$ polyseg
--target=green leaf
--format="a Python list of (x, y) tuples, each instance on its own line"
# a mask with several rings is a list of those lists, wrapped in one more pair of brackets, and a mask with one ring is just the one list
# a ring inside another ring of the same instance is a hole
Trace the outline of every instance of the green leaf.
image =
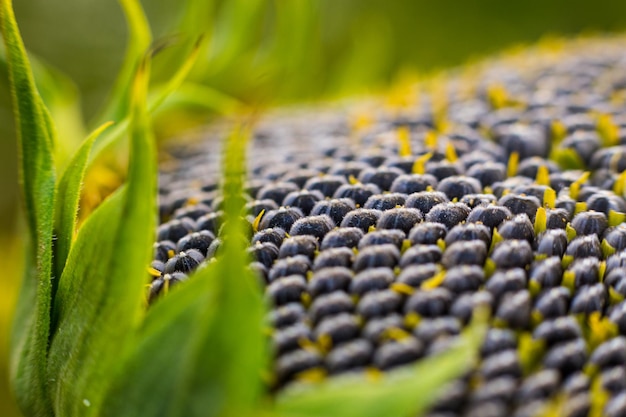
[[(264, 57), (264, 71), (272, 72), (271, 84), (282, 92), (297, 92), (302, 90), (302, 80), (310, 77), (309, 72), (316, 68), (316, 61), (322, 58), (318, 55), (320, 38), (318, 34), (315, 22), (321, 19), (319, 3), (313, 0), (296, 0), (275, 4), (275, 18), (270, 46)], [(290, 74), (299, 74), (299, 77), (291, 77)], [(311, 86), (307, 82), (306, 87)]]
[(1, 0), (0, 5), (0, 23), (6, 50), (19, 145), (19, 174), (30, 237), (27, 269), (17, 314), (13, 346), (12, 378), (18, 402), (25, 414), (43, 416), (52, 415), (46, 392), (46, 356), (49, 334), (51, 294), (52, 240), (55, 179), (53, 156), (54, 130), (46, 109), (34, 83), (32, 72), (14, 15), (11, 0)]
[[(155, 59), (153, 67), (153, 79), (158, 80), (165, 80), (170, 78), (172, 69), (177, 67), (180, 62), (185, 60), (188, 55), (197, 45), (197, 39), (202, 38), (207, 39), (211, 37), (213, 29), (212, 23), (215, 17), (215, 13), (218, 8), (218, 2), (214, 1), (198, 0), (185, 0), (179, 9), (183, 12), (175, 21), (172, 28), (168, 33), (174, 33), (174, 47), (169, 47), (159, 52), (158, 59)], [(206, 47), (201, 51), (206, 53)]]
[(275, 415), (292, 417), (325, 416), (358, 417), (401, 416), (412, 417), (426, 410), (436, 398), (436, 394), (448, 383), (459, 376), (473, 365), (486, 328), (486, 320), (479, 319), (462, 335), (460, 342), (443, 353), (421, 360), (415, 365), (386, 373), (377, 378), (368, 378), (362, 375), (349, 375), (330, 378), (316, 386), (295, 387), (280, 393), (275, 406)]
[(57, 238), (54, 250), (54, 264), (56, 277), (61, 277), (74, 235), (77, 214), (81, 188), (90, 152), (94, 142), (98, 136), (110, 126), (113, 122), (108, 122), (99, 127), (90, 134), (72, 158), (67, 168), (64, 172), (57, 186), (57, 198), (55, 210), (55, 231)]
[[(146, 416), (171, 416), (184, 415), (174, 406), (175, 400), (184, 396), (184, 382), (195, 369), (194, 361), (201, 360), (199, 353), (199, 334), (209, 328), (216, 312), (212, 276), (214, 272), (210, 267), (195, 274), (187, 284), (174, 287), (164, 299), (157, 302), (149, 311), (139, 334), (132, 344), (134, 348), (130, 357), (123, 362), (123, 371), (118, 375), (111, 391), (107, 393), (101, 413), (103, 417)], [(203, 397), (208, 401), (214, 401), (210, 393)]]
[[(223, 256), (217, 261), (217, 305), (218, 311), (210, 332), (203, 341), (202, 352), (212, 352), (210, 356), (198, 361), (198, 367), (188, 388), (192, 404), (201, 400), (202, 392), (194, 388), (208, 382), (220, 392), (221, 406), (220, 415), (239, 416), (244, 415), (256, 409), (264, 390), (262, 375), (267, 369), (269, 356), (268, 341), (264, 333), (264, 322), (266, 315), (266, 306), (262, 296), (259, 279), (246, 267), (248, 263), (246, 229), (247, 221), (242, 218), (245, 170), (245, 150), (250, 133), (245, 128), (234, 133), (227, 142), (224, 158), (224, 210), (226, 218)], [(210, 374), (210, 381), (206, 380)]]
[(54, 312), (58, 330), (52, 340), (49, 357), (48, 376), (51, 383), (50, 392), (56, 416), (100, 415), (100, 405), (117, 367), (143, 317), (145, 298), (146, 267), (150, 262), (152, 244), (156, 227), (156, 204), (157, 174), (155, 145), (151, 135), (145, 106), (149, 68), (148, 59), (140, 67), (133, 85), (133, 96), (129, 172), (127, 185), (104, 203), (91, 215), (80, 230), (71, 251), (58, 288)]
[[(58, 131), (63, 132), (63, 136), (56, 141), (54, 158), (57, 168), (64, 166), (73, 152), (85, 136), (78, 90), (76, 86), (66, 75), (29, 52), (28, 54), (36, 86), (51, 116)], [(0, 47), (0, 67), (4, 73), (8, 65), (3, 47)]]
[(150, 309), (141, 332), (134, 343), (135, 349), (123, 366), (123, 370), (108, 396), (102, 415), (112, 417), (139, 416), (147, 417), (158, 416), (183, 417), (238, 416), (251, 415), (258, 407), (263, 391), (262, 373), (266, 368), (269, 355), (266, 338), (263, 334), (264, 305), (258, 280), (246, 267), (245, 240), (240, 237), (243, 227), (240, 217), (243, 174), (243, 149), (245, 142), (242, 135), (238, 134), (230, 139), (226, 159), (226, 179), (224, 187), (226, 220), (224, 245), (218, 260), (191, 276), (188, 282), (179, 285)]
[(57, 138), (55, 145), (55, 161), (57, 169), (65, 167), (73, 153), (86, 134), (78, 89), (69, 77), (50, 65), (38, 59), (31, 56), (31, 60), (35, 80), (43, 100), (58, 131), (63, 133), (62, 137)]
[[(68, 257), (67, 265), (61, 278), (57, 293), (52, 321), (58, 323), (58, 329), (52, 340), (49, 359), (48, 372), (50, 383), (50, 397), (53, 401), (56, 415), (77, 415), (83, 399), (87, 400), (90, 405), (94, 398), (93, 387), (87, 387), (78, 378), (85, 378), (85, 367), (94, 366), (95, 358), (102, 355), (102, 347), (96, 345), (92, 350), (85, 346), (98, 336), (90, 331), (99, 331), (107, 324), (97, 322), (103, 320), (105, 299), (111, 291), (120, 291), (112, 286), (111, 271), (114, 254), (114, 246), (117, 239), (116, 233), (120, 228), (122, 209), (127, 193), (125, 189), (115, 194), (98, 207), (82, 226)], [(113, 322), (122, 329), (127, 328), (130, 320), (126, 319), (120, 322)]]
[(129, 33), (126, 54), (120, 71), (108, 100), (101, 114), (97, 119), (97, 125), (109, 120), (113, 120), (117, 122), (127, 117), (131, 98), (130, 86), (132, 85), (137, 69), (142, 61), (145, 53), (149, 48), (152, 41), (152, 36), (149, 23), (139, 0), (118, 0), (121, 6), (125, 16)]
[[(363, 85), (374, 85), (373, 80), (381, 80), (384, 74), (393, 58), (391, 54), (394, 42), (392, 29), (388, 21), (378, 14), (371, 12), (362, 16), (358, 24), (353, 24), (350, 31), (351, 42), (342, 58), (338, 60), (331, 82), (335, 84), (331, 88), (344, 92), (353, 91)], [(362, 27), (376, 27), (376, 31), (363, 31)]]
[(243, 107), (243, 103), (230, 96), (205, 85), (189, 82), (185, 82), (172, 94), (163, 103), (158, 109), (158, 113), (170, 110), (185, 109), (197, 109), (223, 115), (229, 115)]
[(203, 69), (215, 73), (232, 69), (233, 61), (241, 55), (249, 51), (251, 45), (256, 46), (260, 39), (257, 32), (262, 29), (260, 16), (264, 15), (267, 2), (263, 0), (230, 0), (222, 5), (219, 14), (214, 22), (215, 26), (213, 41), (211, 48), (212, 55)]
[(6, 48), (9, 67), (9, 73), (15, 111), (20, 147), (20, 179), (22, 183), (29, 227), (34, 246), (41, 242), (38, 238), (39, 227), (40, 223), (47, 223), (41, 217), (51, 217), (52, 213), (50, 198), (53, 194), (54, 175), (52, 153), (54, 139), (47, 121), (46, 109), (43, 105), (33, 79), (32, 72), (17, 25), (10, 0), (2, 0), (1, 6), (2, 32)]
[(10, 351), (10, 378), (18, 405), (25, 415), (37, 415), (48, 416), (52, 415), (51, 407), (47, 401), (44, 373), (46, 371), (39, 369), (39, 360), (46, 360), (44, 352), (36, 351), (36, 319), (41, 309), (34, 310), (32, 306), (37, 304), (38, 288), (36, 263), (34, 259), (34, 255), (26, 251), (25, 256), (25, 270), (13, 318)]
[[(176, 72), (168, 82), (158, 88), (157, 92), (151, 95), (148, 105), (148, 110), (152, 115), (167, 100), (169, 96), (179, 88), (196, 62), (202, 43), (202, 37), (197, 41), (189, 56), (184, 60)], [(94, 143), (90, 159), (92, 161), (105, 149), (124, 136), (131, 121), (127, 116), (106, 133), (98, 137)]]
[(197, 60), (200, 52), (205, 44), (203, 36), (198, 36), (191, 50), (186, 58), (182, 60), (182, 64), (168, 82), (162, 85), (156, 89), (156, 92), (150, 94), (148, 107), (151, 112), (153, 112), (160, 107), (167, 98), (173, 93), (178, 90), (193, 67)]
[(203, 34), (209, 35), (213, 28), (212, 22), (215, 17), (216, 11), (219, 7), (218, 3), (213, 1), (199, 0), (185, 0), (184, 11), (177, 23), (176, 32), (188, 34), (192, 37), (192, 39)]

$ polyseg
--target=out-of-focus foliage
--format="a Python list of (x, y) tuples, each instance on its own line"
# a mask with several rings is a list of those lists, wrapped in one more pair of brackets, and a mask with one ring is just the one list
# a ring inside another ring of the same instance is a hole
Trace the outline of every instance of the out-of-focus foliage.
[[(207, 108), (230, 107), (229, 96), (256, 105), (307, 101), (350, 93), (379, 91), (403, 74), (427, 71), (461, 63), (469, 58), (481, 55), (521, 42), (533, 42), (548, 34), (574, 35), (589, 31), (614, 31), (626, 28), (626, 3), (619, 0), (601, 0), (592, 4), (584, 0), (530, 0), (523, 2), (503, 2), (495, 0), (478, 0), (474, 2), (409, 0), (380, 1), (376, 0), (205, 0), (181, 2), (150, 0), (144, 4), (157, 43), (176, 45), (163, 51), (155, 61), (156, 80), (167, 80), (170, 57), (184, 55), (184, 43), (200, 33), (207, 33), (206, 51), (191, 76), (192, 83), (172, 99), (180, 109), (182, 101), (187, 104), (184, 114), (176, 113), (156, 125), (169, 135), (179, 125), (206, 121)], [(119, 3), (75, 0), (20, 0), (15, 6), (26, 44), (32, 52), (57, 69), (56, 85), (67, 99), (51, 110), (58, 109), (55, 121), (61, 118), (79, 134), (82, 127), (76, 126), (69, 103), (79, 99), (92, 128), (97, 124), (96, 115), (114, 81), (125, 54), (126, 28)], [(13, 163), (7, 161), (0, 172), (5, 191), (0, 199), (0, 214), (13, 211), (16, 191)], [(12, 130), (6, 85), (0, 85), (0, 134), (8, 139)], [(10, 140), (5, 140), (0, 155), (13, 155)], [(66, 79), (74, 80), (80, 97), (75, 96)], [(41, 86), (47, 102), (57, 99)]]
[[(196, 87), (207, 89), (203, 100), (187, 95), (186, 103), (199, 112), (178, 113), (156, 126), (168, 135), (175, 129), (172, 125), (206, 121), (203, 105), (219, 106), (224, 100), (217, 92), (227, 93), (245, 101), (259, 103), (296, 102), (360, 91), (375, 91), (395, 80), (400, 73), (430, 70), (464, 62), (467, 58), (485, 54), (516, 43), (536, 41), (546, 34), (574, 35), (589, 31), (614, 31), (626, 28), (626, 3), (619, 0), (601, 0), (592, 4), (584, 0), (530, 0), (523, 2), (503, 2), (496, 0), (477, 0), (472, 2), (409, 0), (380, 1), (376, 0), (203, 0), (192, 3), (193, 11), (184, 17), (184, 2), (152, 0), (143, 2), (156, 40), (180, 32), (175, 28), (181, 21), (191, 34), (207, 31), (211, 40), (204, 65), (198, 65), (192, 77)], [(55, 106), (59, 113), (55, 119), (61, 118), (79, 134), (82, 127), (76, 125), (71, 104), (79, 98), (88, 120), (92, 120), (113, 83), (125, 53), (126, 30), (119, 2), (70, 0), (20, 0), (15, 6), (26, 44), (32, 52), (68, 77), (57, 76), (57, 81), (71, 79), (76, 83), (77, 90), (63, 82), (56, 82), (63, 92), (63, 106)], [(12, 121), (6, 84), (0, 83), (0, 133), (3, 137), (0, 168), (0, 181), (3, 191), (0, 201), (0, 223), (3, 229), (11, 226), (16, 200), (15, 164), (9, 157), (15, 154)], [(156, 76), (166, 77), (166, 71), (156, 61), (155, 70)], [(53, 100), (44, 85), (43, 98)], [(169, 37), (169, 41), (180, 42), (180, 37)]]
[[(186, 2), (152, 1), (143, 2), (156, 39), (174, 33), (178, 21), (185, 19), (184, 27), (191, 31), (209, 30), (212, 40), (206, 65), (199, 66), (193, 78), (242, 98), (251, 99), (256, 96), (267, 100), (282, 99), (297, 100), (354, 89), (361, 90), (384, 83), (402, 68), (429, 69), (462, 62), (469, 56), (490, 52), (514, 43), (534, 41), (546, 34), (576, 34), (588, 30), (600, 31), (622, 29), (626, 24), (626, 4), (618, 0), (600, 0), (592, 5), (584, 0), (564, 0), (512, 2), (485, 0), (466, 2), (444, 0), (433, 3), (422, 0), (396, 0), (384, 2), (377, 0), (230, 0), (199, 1), (191, 19), (183, 17)], [(67, 74), (80, 85), (88, 114), (92, 114), (107, 91), (124, 54), (125, 31), (123, 17), (117, 2), (88, 2), (77, 0), (22, 0), (15, 7), (30, 49)]]
[[(2, 279), (3, 293), (2, 298), (0, 298), (0, 414), (7, 417), (11, 417), (18, 416), (17, 408), (8, 386), (9, 365), (8, 362), (9, 353), (8, 338), (8, 333), (12, 323), (12, 314), (16, 301), (16, 297), (20, 284), (19, 280), (13, 279), (14, 280)], [(15, 237), (6, 235), (0, 237), (0, 251), (12, 262), (7, 262), (5, 272), (7, 277), (19, 277), (22, 270), (22, 262), (19, 261), (21, 255), (20, 250), (21, 241)]]

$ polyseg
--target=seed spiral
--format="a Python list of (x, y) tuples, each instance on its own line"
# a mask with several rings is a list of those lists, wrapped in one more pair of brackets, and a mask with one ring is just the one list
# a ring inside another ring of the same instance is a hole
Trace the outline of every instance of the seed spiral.
[[(251, 148), (244, 215), (249, 225), (251, 267), (258, 275), (272, 309), (269, 315), (275, 359), (273, 390), (306, 379), (348, 372), (392, 369), (445, 350), (458, 336), (478, 306), (490, 306), (493, 318), (474, 369), (448, 387), (427, 415), (456, 416), (626, 415), (626, 199), (626, 50), (621, 39), (573, 40), (555, 51), (539, 48), (451, 73), (443, 82), (418, 85), (410, 106), (389, 109), (381, 105), (363, 116), (354, 104), (330, 111), (311, 111), (292, 116), (275, 116), (257, 126)], [(217, 141), (211, 140), (174, 148), (160, 175), (160, 225), (151, 269), (149, 299), (152, 303), (174, 286), (188, 279), (191, 272), (220, 253), (222, 214)]]

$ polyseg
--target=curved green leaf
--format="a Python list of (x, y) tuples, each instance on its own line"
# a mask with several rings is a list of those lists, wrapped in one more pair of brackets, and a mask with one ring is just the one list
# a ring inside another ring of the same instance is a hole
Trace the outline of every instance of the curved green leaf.
[(31, 62), (36, 83), (43, 100), (58, 131), (63, 133), (62, 137), (58, 137), (55, 146), (55, 161), (57, 169), (65, 167), (73, 153), (86, 134), (84, 125), (79, 93), (77, 87), (68, 76), (41, 60), (31, 56)]
[(57, 186), (57, 198), (55, 210), (55, 231), (57, 238), (55, 246), (54, 257), (55, 276), (61, 277), (74, 235), (77, 214), (81, 188), (90, 152), (94, 142), (98, 136), (110, 126), (113, 122), (108, 122), (99, 127), (90, 134), (72, 158), (68, 166), (64, 172)]
[(415, 416), (424, 411), (436, 398), (436, 394), (448, 383), (470, 368), (474, 363), (486, 329), (485, 320), (480, 319), (464, 332), (460, 342), (443, 353), (425, 359), (412, 366), (387, 373), (377, 378), (369, 379), (361, 375), (349, 375), (330, 378), (316, 386), (287, 390), (278, 397), (274, 411), (279, 416), (299, 417), (332, 416), (344, 417)]
[(267, 4), (266, 0), (230, 0), (222, 5), (219, 14), (214, 22), (215, 26), (211, 51), (212, 55), (202, 68), (212, 73), (216, 73), (232, 68), (233, 61), (241, 54), (248, 51), (251, 44), (256, 45), (260, 38), (257, 33), (261, 27), (261, 20), (258, 16), (263, 16)]
[(266, 368), (268, 357), (267, 342), (262, 330), (265, 308), (257, 278), (246, 268), (244, 239), (239, 239), (243, 225), (238, 215), (241, 209), (240, 199), (243, 174), (243, 136), (235, 135), (230, 139), (226, 159), (225, 210), (229, 219), (225, 222), (226, 234), (222, 255), (217, 261), (191, 277), (189, 282), (181, 285), (149, 310), (145, 323), (135, 342), (132, 354), (125, 363), (112, 391), (107, 396), (102, 415), (111, 417), (140, 416), (148, 417), (157, 416), (183, 417), (238, 416), (251, 415), (258, 407), (263, 392), (262, 373)]
[(151, 135), (145, 105), (149, 68), (147, 59), (139, 69), (133, 87), (130, 163), (127, 185), (97, 209), (80, 230), (72, 248), (58, 288), (54, 312), (58, 329), (52, 340), (49, 356), (48, 377), (51, 382), (50, 393), (56, 415), (69, 417), (73, 416), (98, 415), (103, 396), (139, 324), (143, 314), (146, 267), (150, 261), (152, 244), (156, 227), (156, 178), (157, 174), (155, 145)]
[[(159, 59), (155, 59), (153, 67), (153, 79), (158, 80), (165, 80), (170, 78), (172, 72), (172, 68), (176, 68), (182, 60), (183, 62), (189, 54), (197, 45), (197, 39), (202, 38), (209, 39), (212, 35), (213, 27), (212, 23), (214, 19), (216, 11), (219, 7), (218, 2), (214, 1), (198, 0), (185, 0), (181, 6), (182, 12), (180, 16), (176, 19), (170, 32), (174, 34), (175, 46), (159, 52)], [(201, 52), (207, 52), (205, 47)]]
[[(169, 81), (159, 88), (157, 92), (150, 97), (148, 105), (148, 109), (149, 113), (154, 113), (166, 100), (169, 96), (179, 88), (197, 60), (202, 43), (202, 39), (198, 39), (194, 47), (188, 57), (182, 63), (176, 72)], [(99, 137), (94, 143), (90, 159), (92, 161), (105, 149), (118, 140), (123, 137), (129, 126), (130, 120), (127, 116), (119, 123), (109, 131)]]
[[(58, 330), (52, 340), (48, 368), (48, 373), (51, 383), (50, 396), (54, 404), (56, 415), (78, 415), (84, 399), (89, 405), (94, 399), (94, 390), (102, 389), (97, 387), (86, 388), (79, 379), (84, 377), (84, 368), (97, 365), (95, 359), (102, 355), (102, 347), (94, 346), (95, 351), (85, 346), (97, 336), (90, 333), (91, 328), (105, 327), (97, 319), (103, 320), (104, 300), (110, 291), (120, 291), (111, 287), (111, 266), (113, 262), (116, 233), (119, 229), (123, 206), (127, 193), (125, 189), (115, 194), (96, 209), (83, 225), (69, 255), (67, 265), (61, 279), (57, 294), (53, 320), (58, 322)], [(126, 330), (128, 326), (127, 321), (114, 322)]]
[[(28, 55), (37, 89), (51, 116), (58, 131), (63, 132), (63, 136), (55, 142), (55, 162), (57, 169), (66, 165), (71, 154), (85, 136), (78, 90), (75, 84), (64, 74), (46, 62), (40, 59), (29, 52)], [(0, 50), (0, 68), (5, 72), (8, 65), (3, 48)]]
[(49, 116), (35, 85), (29, 61), (16, 23), (11, 0), (1, 0), (0, 5), (0, 25), (5, 43), (18, 137), (19, 173), (30, 236), (27, 270), (17, 312), (12, 359), (12, 377), (18, 401), (25, 414), (42, 416), (51, 415), (51, 408), (47, 399), (45, 370), (49, 334), (51, 294), (52, 242), (55, 177), (53, 157), (54, 131)]
[(170, 80), (159, 87), (156, 92), (150, 95), (148, 109), (152, 112), (159, 108), (167, 98), (179, 88), (193, 67), (197, 60), (200, 52), (205, 43), (203, 36), (199, 35), (187, 57), (182, 60), (182, 64), (174, 74)]
[(212, 25), (210, 24), (215, 16), (215, 13), (218, 8), (218, 3), (213, 1), (199, 0), (187, 0), (185, 3), (185, 9), (183, 14), (178, 23), (177, 28), (179, 32), (189, 33), (193, 36), (197, 36), (212, 29)]
[[(130, 357), (123, 364), (123, 368), (106, 397), (102, 410), (102, 417), (146, 416), (182, 416), (179, 410), (173, 409), (174, 398), (181, 396), (185, 380), (194, 368), (194, 360), (199, 360), (197, 349), (199, 333), (210, 327), (215, 315), (215, 292), (212, 278), (213, 272), (207, 269), (194, 275), (192, 279), (179, 289), (173, 288), (166, 298), (158, 302), (150, 309), (139, 334), (132, 344), (134, 348)], [(206, 395), (206, 400), (213, 402), (213, 395)], [(202, 416), (209, 415), (207, 410), (203, 410)]]
[(139, 66), (143, 59), (145, 53), (149, 48), (152, 41), (152, 36), (150, 26), (143, 9), (139, 0), (118, 0), (122, 8), (127, 24), (129, 35), (126, 53), (122, 67), (118, 75), (114, 86), (102, 113), (97, 119), (97, 125), (109, 120), (120, 121), (128, 116), (131, 99), (131, 94), (130, 87), (133, 83), (133, 79)]
[(54, 174), (52, 151), (54, 144), (53, 129), (48, 125), (47, 112), (35, 85), (31, 69), (17, 25), (10, 0), (3, 0), (0, 4), (2, 34), (6, 47), (10, 80), (15, 110), (18, 139), (20, 143), (20, 180), (22, 185), (28, 223), (33, 244), (41, 243), (38, 235), (40, 222), (46, 223), (45, 217), (51, 217), (52, 211), (50, 198), (53, 194)]
[(163, 105), (158, 108), (158, 111), (165, 111), (176, 109), (198, 109), (224, 115), (232, 114), (244, 105), (238, 100), (208, 86), (191, 82), (185, 82), (172, 94), (165, 100), (163, 101)]
[(318, 54), (320, 38), (318, 34), (315, 22), (321, 20), (319, 2), (312, 0), (297, 0), (288, 2), (275, 1), (275, 21), (273, 25), (273, 31), (268, 50), (264, 56), (264, 71), (269, 71), (274, 79), (274, 84), (283, 91), (298, 91), (302, 84), (302, 77), (291, 77), (290, 74), (301, 74), (305, 73), (304, 77), (311, 77), (307, 72), (315, 68), (315, 62), (321, 58)]

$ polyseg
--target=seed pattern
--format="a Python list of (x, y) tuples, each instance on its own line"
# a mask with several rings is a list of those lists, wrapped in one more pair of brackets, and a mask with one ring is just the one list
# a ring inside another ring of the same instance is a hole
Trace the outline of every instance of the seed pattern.
[[(266, 297), (273, 307), (269, 315), (275, 359), (273, 390), (318, 375), (396, 368), (443, 350), (461, 333), (479, 304), (492, 309), (491, 325), (474, 368), (440, 394), (429, 416), (533, 416), (539, 414), (572, 416), (599, 415), (626, 415), (626, 204), (626, 60), (619, 42), (587, 42), (568, 47), (558, 55), (535, 51), (511, 61), (490, 62), (475, 80), (453, 75), (441, 90), (423, 93), (419, 104), (393, 112), (378, 111), (369, 126), (352, 126), (350, 116), (340, 113), (317, 115), (317, 119), (283, 118), (261, 124), (254, 135), (243, 216), (250, 223), (250, 266), (264, 280)], [(210, 145), (182, 147), (173, 155), (185, 163), (164, 168), (160, 178), (160, 221), (150, 274), (149, 302), (154, 302), (174, 285), (186, 280), (193, 270), (219, 253), (223, 218), (216, 151)]]

